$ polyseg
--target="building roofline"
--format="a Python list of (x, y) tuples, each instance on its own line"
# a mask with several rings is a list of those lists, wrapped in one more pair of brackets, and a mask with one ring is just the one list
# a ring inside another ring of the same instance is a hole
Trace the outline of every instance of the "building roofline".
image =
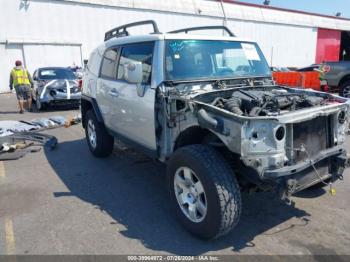
[[(293, 13), (322, 17), (326, 18), (335, 19), (346, 21), (350, 21), (350, 18), (339, 17), (335, 16), (319, 14), (320, 13), (314, 13), (298, 10), (283, 8), (271, 6), (264, 5), (258, 4), (248, 3), (235, 0), (222, 0), (224, 2), (227, 3), (240, 5), (253, 7), (260, 8), (268, 9), (272, 10), (288, 12)], [(221, 1), (221, 0), (217, 0), (217, 1)]]

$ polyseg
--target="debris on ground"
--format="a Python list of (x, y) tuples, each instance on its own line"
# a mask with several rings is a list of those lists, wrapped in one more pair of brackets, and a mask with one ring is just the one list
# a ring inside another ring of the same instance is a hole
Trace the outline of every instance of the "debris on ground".
[(34, 131), (40, 131), (48, 129), (56, 128), (61, 127), (69, 127), (73, 125), (77, 124), (81, 122), (81, 115), (74, 116), (66, 116), (68, 117), (60, 116), (54, 116), (46, 118), (42, 118), (34, 119), (30, 121), (0, 121), (0, 137), (3, 137), (19, 133), (17, 132)]
[[(28, 153), (31, 153), (40, 151), (42, 146), (44, 146), (52, 150), (56, 147), (57, 143), (57, 138), (51, 135), (34, 132), (19, 132), (12, 135), (4, 137), (0, 137), (0, 161), (10, 160), (14, 160), (18, 159), (22, 157)], [(29, 148), (34, 146), (36, 148)]]
[(72, 117), (68, 117), (67, 120), (66, 120), (64, 125), (66, 128), (79, 123), (81, 122), (81, 115), (79, 115)]
[(58, 124), (48, 118), (42, 118), (38, 119), (32, 120), (32, 123), (37, 125), (43, 128), (48, 128), (58, 126)]
[(75, 116), (70, 116), (66, 117), (62, 116), (54, 116), (46, 118), (40, 118), (29, 121), (0, 121), (0, 161), (9, 160), (15, 160), (20, 158), (29, 153), (40, 151), (42, 146), (53, 149), (57, 146), (57, 138), (48, 134), (38, 133), (42, 131), (55, 128), (72, 126), (81, 122), (81, 115), (77, 115)]
[(35, 130), (40, 128), (40, 127), (34, 124), (34, 125), (27, 122), (17, 121), (7, 120), (9, 121), (0, 121), (0, 136), (6, 136), (10, 135), (14, 133), (26, 131), (30, 131)]

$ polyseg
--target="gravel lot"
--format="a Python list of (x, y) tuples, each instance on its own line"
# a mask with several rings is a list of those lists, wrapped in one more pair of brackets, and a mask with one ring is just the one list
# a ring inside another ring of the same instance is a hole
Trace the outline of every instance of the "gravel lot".
[[(344, 174), (345, 182), (336, 182), (337, 195), (332, 196), (324, 189), (303, 192), (293, 198), (296, 206), (287, 206), (277, 201), (271, 193), (243, 194), (243, 212), (240, 223), (235, 230), (226, 237), (215, 241), (203, 242), (189, 235), (176, 221), (168, 204), (168, 196), (164, 186), (165, 178), (165, 166), (129, 148), (117, 147), (112, 157), (105, 159), (96, 159), (89, 153), (81, 124), (68, 128), (53, 129), (47, 132), (56, 136), (60, 143), (55, 151), (44, 150), (26, 155), (23, 159), (0, 163), (0, 254), (189, 254), (193, 255), (208, 254), (313, 254), (350, 254), (350, 185), (349, 170)], [(77, 110), (59, 110), (42, 113), (36, 112), (19, 115), (14, 94), (1, 94), (0, 99), (0, 120), (10, 120), (17, 119), (30, 120), (39, 116), (58, 115), (75, 115)]]

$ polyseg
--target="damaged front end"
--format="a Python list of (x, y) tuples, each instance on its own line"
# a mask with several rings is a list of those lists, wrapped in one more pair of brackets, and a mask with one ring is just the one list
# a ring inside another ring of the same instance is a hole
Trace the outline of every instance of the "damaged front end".
[(183, 113), (181, 125), (186, 126), (197, 125), (214, 133), (231, 153), (239, 157), (241, 165), (237, 171), (241, 177), (262, 188), (273, 188), (280, 192), (282, 198), (287, 198), (292, 194), (319, 183), (323, 183), (341, 178), (347, 162), (347, 157), (345, 147), (345, 141), (348, 124), (350, 102), (346, 99), (329, 94), (308, 90), (294, 89), (271, 85), (267, 86), (247, 86), (232, 88), (228, 86), (220, 90), (211, 87), (206, 90), (203, 84), (199, 91), (190, 93), (185, 96), (188, 105), (187, 113)]
[(48, 81), (42, 81), (38, 86), (36, 93), (36, 100), (43, 104), (79, 104), (81, 97), (81, 90), (79, 86), (77, 81), (73, 80), (59, 79)]

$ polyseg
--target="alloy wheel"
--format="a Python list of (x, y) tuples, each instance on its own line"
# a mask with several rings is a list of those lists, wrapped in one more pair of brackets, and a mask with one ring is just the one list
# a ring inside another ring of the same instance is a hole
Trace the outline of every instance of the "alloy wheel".
[(197, 175), (196, 175), (194, 171), (187, 167), (180, 167), (176, 172), (174, 178), (174, 187), (177, 201), (182, 211), (187, 218), (193, 222), (196, 223), (203, 221), (207, 213), (207, 201), (203, 186)]
[(88, 121), (88, 125), (87, 129), (88, 133), (88, 137), (90, 144), (93, 148), (96, 148), (97, 144), (97, 138), (95, 126), (92, 120), (90, 118)]
[(350, 86), (345, 86), (343, 89), (343, 96), (347, 98), (350, 98)]

